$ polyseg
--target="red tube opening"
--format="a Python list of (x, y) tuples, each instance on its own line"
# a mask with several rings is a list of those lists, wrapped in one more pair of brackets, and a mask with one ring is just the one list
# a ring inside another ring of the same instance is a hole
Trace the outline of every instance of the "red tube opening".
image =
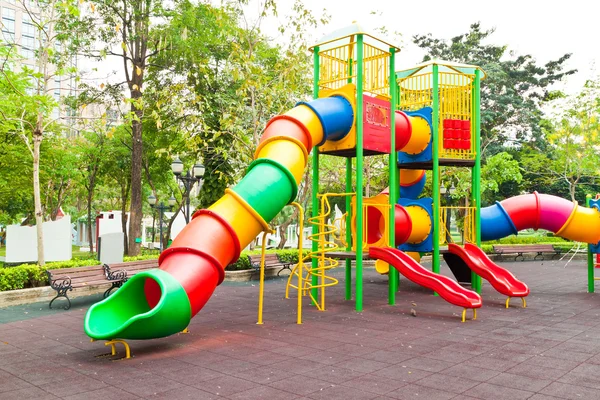
[(383, 234), (383, 230), (381, 226), (382, 222), (384, 223), (383, 216), (381, 212), (378, 208), (371, 206), (367, 207), (367, 243), (372, 244), (378, 242), (381, 238)]
[(149, 305), (150, 309), (154, 308), (158, 303), (162, 295), (162, 291), (159, 284), (153, 279), (147, 278), (144, 284), (144, 291), (148, 305)]
[(400, 151), (409, 143), (412, 133), (412, 126), (409, 117), (405, 113), (400, 111), (396, 111), (395, 125), (396, 145), (396, 151)]

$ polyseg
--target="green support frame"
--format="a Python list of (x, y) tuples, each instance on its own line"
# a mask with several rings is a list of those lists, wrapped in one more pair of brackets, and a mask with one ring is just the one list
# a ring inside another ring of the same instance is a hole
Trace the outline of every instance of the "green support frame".
[[(595, 271), (594, 273), (595, 266), (594, 259), (594, 255), (591, 250), (591, 246), (589, 243), (587, 246), (587, 256), (588, 278), (588, 293), (595, 293)], [(586, 196), (586, 207), (590, 208), (590, 201), (592, 197), (589, 193)]]
[[(312, 183), (312, 217), (318, 217), (319, 213), (319, 202), (318, 198), (319, 186), (319, 151), (316, 145), (313, 148), (312, 162), (313, 160)], [(312, 50), (314, 51), (313, 58), (314, 67), (313, 76), (313, 98), (317, 99), (319, 92), (319, 78), (320, 74), (319, 67), (319, 47), (317, 46)], [(318, 259), (313, 256), (311, 265), (313, 270), (318, 268)], [(316, 236), (319, 232), (319, 229), (317, 225), (313, 223), (312, 230), (312, 234)], [(318, 283), (318, 277), (313, 273), (311, 284), (315, 287)], [(314, 240), (312, 243), (312, 251), (315, 252), (318, 250), (318, 243)], [(313, 288), (312, 293), (313, 298), (317, 298), (319, 289)]]
[[(390, 75), (389, 79), (390, 91), (390, 144), (389, 167), (389, 200), (390, 204), (389, 227), (389, 243), (390, 247), (395, 247), (395, 207), (397, 200), (397, 196), (399, 184), (398, 180), (397, 155), (395, 150), (396, 146), (395, 127), (395, 115), (397, 100), (396, 82), (395, 73), (395, 60), (396, 48), (390, 48)], [(389, 279), (388, 303), (394, 306), (396, 299), (396, 293), (398, 289), (399, 273), (395, 268), (391, 268), (388, 274)]]
[[(481, 73), (478, 68), (475, 72), (475, 77), (473, 89), (473, 96), (472, 108), (475, 143), (475, 150), (476, 154), (475, 163), (472, 172), (472, 181), (471, 185), (472, 193), (472, 200), (475, 206), (475, 237), (477, 246), (481, 248), (481, 223), (480, 219), (481, 197), (481, 189), (480, 185), (481, 175), (481, 155), (480, 132), (480, 89)], [(481, 294), (481, 288), (482, 282), (480, 277), (475, 272), (471, 272), (472, 289)]]
[(362, 117), (363, 113), (363, 83), (364, 61), (363, 34), (357, 34), (357, 76), (356, 83), (357, 93), (356, 112), (357, 116), (356, 121), (356, 210), (356, 243), (355, 286), (355, 307), (357, 312), (363, 312), (363, 251), (362, 247), (363, 237), (363, 178), (362, 174), (363, 168), (363, 121)]
[[(432, 133), (432, 186), (433, 208), (433, 241), (432, 270), (434, 273), (439, 274), (440, 270), (439, 220), (440, 204), (440, 179), (439, 156), (439, 68), (437, 64), (434, 64), (432, 69), (433, 113), (432, 124), (433, 122)], [(435, 293), (436, 297), (439, 294)]]

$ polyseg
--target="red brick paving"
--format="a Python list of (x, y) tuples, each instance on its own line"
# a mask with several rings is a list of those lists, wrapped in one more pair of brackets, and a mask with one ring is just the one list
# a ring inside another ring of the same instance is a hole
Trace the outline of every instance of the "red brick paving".
[[(152, 341), (131, 341), (134, 359), (116, 362), (93, 357), (108, 351), (101, 342), (90, 343), (82, 329), (84, 308), (0, 325), (0, 399), (161, 399), (346, 399), (523, 399), (540, 400), (600, 398), (600, 297), (586, 292), (586, 269), (583, 262), (563, 263), (556, 261), (503, 264), (531, 287), (527, 310), (515, 307), (504, 309), (504, 298), (484, 283), (483, 293), (484, 303), (477, 320), (460, 324), (461, 310), (402, 278), (396, 306), (387, 306), (387, 279), (366, 268), (364, 313), (354, 312), (354, 302), (343, 301), (343, 286), (328, 291), (326, 312), (319, 312), (307, 305), (304, 309), (304, 325), (295, 325), (296, 299), (284, 300), (284, 281), (268, 281), (266, 288), (264, 326), (255, 325), (258, 286), (254, 284), (223, 284), (192, 323), (189, 333)], [(417, 317), (410, 316), (411, 307), (417, 311)], [(342, 270), (336, 273), (343, 280)]]

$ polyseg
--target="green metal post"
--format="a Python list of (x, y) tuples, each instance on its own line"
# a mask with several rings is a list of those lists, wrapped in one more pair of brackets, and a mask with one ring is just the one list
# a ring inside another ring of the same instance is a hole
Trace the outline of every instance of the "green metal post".
[(432, 161), (433, 165), (432, 178), (433, 215), (433, 242), (432, 271), (439, 274), (440, 268), (439, 228), (440, 218), (439, 220), (440, 204), (440, 181), (439, 158), (439, 68), (437, 64), (433, 64), (432, 88), (433, 94), (433, 111), (432, 144)]
[[(313, 163), (312, 180), (312, 217), (318, 217), (319, 213), (319, 202), (318, 198), (319, 186), (319, 154), (318, 147), (314, 145), (312, 159)], [(319, 85), (319, 48), (317, 45), (314, 49), (313, 60), (314, 65), (313, 90), (313, 97), (318, 99)], [(316, 236), (319, 232), (319, 227), (315, 224), (312, 225), (312, 234)], [(318, 268), (318, 259), (314, 257), (312, 259), (312, 268), (313, 270)], [(314, 286), (318, 285), (318, 277), (313, 273), (311, 284)], [(312, 241), (312, 252), (318, 252), (318, 245), (317, 241)], [(318, 289), (314, 288), (312, 291), (313, 298), (317, 298), (318, 294)]]
[[(397, 171), (397, 154), (395, 150), (396, 145), (395, 128), (395, 116), (397, 97), (395, 75), (395, 56), (396, 52), (395, 48), (390, 48), (390, 75), (389, 80), (391, 104), (390, 109), (390, 144), (389, 167), (389, 200), (390, 204), (389, 227), (389, 243), (390, 247), (395, 247), (395, 205), (397, 201), (397, 188), (399, 187)], [(398, 272), (395, 268), (391, 268), (388, 274), (389, 278), (388, 302), (391, 306), (395, 304), (399, 276)]]
[[(594, 293), (595, 289), (594, 256), (591, 250), (591, 246), (589, 243), (587, 246), (587, 253), (588, 275), (588, 293)], [(590, 201), (592, 196), (588, 193), (586, 196), (586, 207), (590, 208)]]
[[(479, 68), (475, 72), (475, 79), (473, 91), (473, 113), (474, 119), (474, 147), (476, 154), (474, 167), (472, 173), (472, 194), (475, 205), (475, 238), (477, 247), (481, 247), (481, 223), (480, 219), (481, 199), (481, 190), (480, 186), (481, 174), (480, 121), (480, 83), (481, 77)], [(481, 277), (472, 271), (472, 287), (477, 293), (481, 293)]]
[[(352, 219), (351, 210), (351, 196), (346, 196), (345, 200), (347, 217), (346, 215), (346, 241), (347, 245), (346, 250), (351, 252), (352, 248), (352, 238), (351, 223)], [(352, 260), (349, 258), (345, 260), (345, 300), (351, 300), (352, 294)], [(352, 158), (348, 157), (346, 160), (346, 184), (345, 193), (352, 193)], [(353, 67), (353, 58), (348, 58), (348, 83), (352, 83)]]
[(359, 34), (357, 38), (357, 77), (356, 84), (357, 88), (356, 117), (356, 211), (356, 252), (355, 293), (356, 311), (360, 313), (363, 309), (363, 251), (362, 247), (363, 241), (363, 178), (362, 174), (363, 168), (363, 75), (364, 71), (363, 48), (363, 35)]
[[(351, 220), (352, 217), (351, 212), (351, 197), (347, 195), (345, 200), (346, 204), (346, 210), (347, 214), (346, 219), (346, 235), (347, 251), (352, 251), (352, 243)], [(352, 294), (352, 259), (345, 259), (345, 299), (350, 301)], [(352, 158), (346, 158), (346, 193), (352, 193)]]

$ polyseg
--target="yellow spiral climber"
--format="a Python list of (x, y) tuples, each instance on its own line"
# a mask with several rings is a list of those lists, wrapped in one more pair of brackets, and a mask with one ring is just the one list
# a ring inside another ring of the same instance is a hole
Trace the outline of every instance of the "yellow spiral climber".
[[(300, 285), (302, 288), (302, 293), (304, 296), (308, 295), (319, 311), (325, 310), (325, 288), (338, 284), (338, 280), (331, 276), (326, 275), (326, 271), (338, 267), (339, 261), (326, 255), (329, 252), (337, 251), (339, 247), (334, 241), (328, 240), (328, 235), (335, 239), (336, 226), (326, 222), (331, 213), (331, 207), (328, 198), (332, 197), (351, 196), (355, 193), (327, 193), (318, 196), (321, 201), (321, 211), (318, 216), (309, 218), (308, 222), (318, 227), (318, 232), (313, 234), (309, 235), (309, 239), (318, 244), (316, 251), (312, 251), (299, 262), (292, 270), (292, 272), (288, 278), (286, 289), (286, 298), (289, 298), (289, 289), (293, 288), (298, 290)], [(314, 269), (310, 263), (304, 263), (314, 258), (318, 260), (318, 266)], [(320, 290), (320, 296), (314, 296), (313, 289)], [(292, 284), (293, 277), (298, 277), (298, 284)], [(316, 284), (311, 283), (315, 276)]]

